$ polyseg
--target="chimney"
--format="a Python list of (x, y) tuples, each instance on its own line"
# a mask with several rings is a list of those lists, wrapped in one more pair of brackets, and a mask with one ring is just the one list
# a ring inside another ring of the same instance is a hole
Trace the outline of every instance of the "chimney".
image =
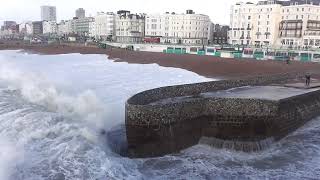
[(186, 14), (194, 14), (193, 10), (188, 10), (187, 9)]

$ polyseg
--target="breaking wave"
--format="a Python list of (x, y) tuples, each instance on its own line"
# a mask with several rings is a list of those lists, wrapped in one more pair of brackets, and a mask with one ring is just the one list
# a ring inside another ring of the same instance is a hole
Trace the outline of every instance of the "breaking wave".
[(15, 64), (2, 59), (0, 59), (1, 64), (0, 71), (0, 140), (0, 179), (28, 179), (32, 180), (39, 179), (90, 179), (121, 178), (134, 176), (135, 172), (128, 174), (128, 170), (124, 166), (132, 166), (132, 162), (120, 163), (126, 160), (112, 160), (113, 158), (117, 159), (117, 155), (112, 153), (107, 146), (105, 138), (100, 135), (100, 127), (108, 127), (106, 117), (107, 111), (103, 104), (97, 97), (93, 91), (88, 90), (78, 94), (66, 94), (59, 90), (44, 77), (46, 75), (27, 72), (15, 67)]
[(13, 64), (3, 61), (2, 60), (0, 70), (0, 80), (7, 84), (11, 89), (18, 90), (22, 97), (30, 102), (46, 107), (50, 111), (61, 113), (63, 115), (73, 119), (83, 120), (94, 125), (97, 125), (97, 127), (102, 127), (104, 114), (107, 112), (103, 105), (92, 91), (88, 90), (79, 94), (73, 96), (64, 94), (64, 93), (57, 90), (53, 85), (48, 83), (44, 76), (40, 74), (33, 74), (29, 72), (27, 73), (14, 68)]

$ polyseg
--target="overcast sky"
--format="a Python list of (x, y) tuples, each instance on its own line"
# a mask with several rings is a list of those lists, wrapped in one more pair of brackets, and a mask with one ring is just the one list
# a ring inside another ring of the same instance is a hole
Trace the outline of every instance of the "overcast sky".
[(205, 14), (209, 15), (211, 19), (214, 23), (229, 24), (229, 16), (230, 6), (236, 2), (240, 1), (242, 0), (0, 0), (0, 23), (5, 20), (12, 20), (20, 22), (30, 20), (40, 20), (40, 5), (52, 5), (57, 7), (57, 15), (58, 21), (65, 19), (70, 19), (74, 16), (76, 8), (82, 7), (86, 10), (87, 14), (94, 16), (97, 11), (105, 11), (103, 12), (111, 11), (115, 12), (120, 9), (129, 10), (135, 13), (162, 13), (167, 11), (171, 12), (182, 13), (187, 9), (192, 9), (197, 13)]

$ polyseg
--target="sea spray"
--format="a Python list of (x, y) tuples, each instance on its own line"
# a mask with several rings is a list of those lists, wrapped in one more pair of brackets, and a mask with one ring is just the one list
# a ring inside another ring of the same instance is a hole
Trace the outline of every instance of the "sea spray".
[(18, 164), (23, 161), (23, 152), (21, 147), (16, 147), (18, 146), (10, 142), (7, 138), (3, 137), (0, 136), (0, 179), (3, 180), (8, 180), (12, 178), (12, 176), (14, 176), (15, 169)]
[(97, 179), (108, 179), (109, 175), (114, 176), (114, 171), (105, 171), (105, 168), (118, 166), (117, 170), (123, 165), (113, 162), (105, 155), (111, 152), (102, 150), (103, 141), (99, 141), (97, 137), (98, 135), (95, 131), (84, 124), (76, 121), (72, 121), (58, 113), (48, 111), (45, 107), (31, 103), (21, 97), (16, 91), (4, 90), (0, 90), (0, 102), (6, 105), (1, 107), (11, 111), (0, 111), (0, 137), (8, 136), (8, 138), (0, 138), (0, 149), (2, 154), (0, 156), (1, 180), (7, 178), (15, 180), (60, 179), (89, 179), (94, 176)]
[[(20, 138), (15, 140), (3, 141), (0, 139), (1, 150), (0, 159), (0, 179), (29, 179), (22, 175), (33, 169), (24, 169), (25, 173), (19, 174), (16, 177), (14, 173), (18, 168), (37, 166), (38, 163), (45, 165), (47, 162), (38, 162), (37, 157), (29, 158), (24, 162), (14, 145), (20, 144), (24, 145), (18, 149), (25, 152), (24, 146), (28, 146), (41, 139), (45, 144), (53, 140), (61, 139), (60, 143), (66, 139), (80, 139), (68, 145), (59, 143), (55, 145), (60, 148), (64, 147), (70, 150), (63, 152), (55, 152), (53, 146), (49, 146), (51, 154), (59, 153), (55, 157), (70, 155), (72, 154), (77, 155), (74, 151), (82, 150), (95, 151), (99, 152), (97, 144), (104, 146), (104, 141), (100, 141), (99, 132), (101, 132), (101, 128), (108, 127), (107, 122), (105, 119), (107, 113), (106, 109), (96, 96), (94, 92), (90, 90), (74, 95), (65, 94), (50, 83), (43, 74), (27, 72), (17, 68), (14, 63), (1, 60), (0, 73), (0, 81), (2, 85), (8, 86), (10, 90), (6, 90), (0, 95), (9, 94), (7, 99), (2, 99), (1, 103), (5, 103), (5, 109), (12, 107), (13, 111), (0, 115), (0, 119), (5, 125), (10, 124), (20, 130), (2, 129), (2, 134), (11, 134)], [(43, 109), (42, 112), (49, 112), (42, 115), (38, 118), (38, 112), (33, 112), (36, 110), (31, 108), (23, 109), (29, 102), (31, 107), (35, 104), (35, 108), (39, 110)], [(26, 102), (22, 102), (24, 105), (17, 104), (18, 96), (23, 98)], [(58, 173), (52, 173), (52, 178), (63, 177)], [(64, 177), (72, 177), (72, 174), (63, 174)], [(74, 121), (80, 125), (72, 125), (71, 121)], [(77, 141), (84, 141), (77, 147)], [(11, 120), (11, 122), (5, 122), (5, 119)], [(43, 176), (41, 169), (38, 173)], [(61, 123), (60, 120), (69, 122)], [(94, 158), (90, 155), (87, 159)], [(20, 125), (25, 124), (29, 128)], [(94, 150), (90, 150), (94, 144)], [(9, 100), (17, 98), (16, 101)], [(78, 160), (73, 160), (76, 164)], [(105, 177), (102, 173), (100, 177)], [(12, 152), (9, 156), (6, 154)], [(15, 110), (16, 106), (19, 109)]]
[(10, 63), (2, 60), (0, 70), (0, 80), (4, 82), (12, 89), (16, 89), (21, 93), (22, 97), (31, 102), (45, 107), (50, 111), (57, 112), (71, 119), (83, 121), (87, 123), (91, 126), (97, 127), (106, 127), (104, 118), (107, 112), (107, 110), (104, 106), (99, 100), (96, 96), (95, 93), (90, 90), (71, 96), (59, 91), (54, 85), (50, 84), (44, 75), (40, 74), (32, 73), (28, 72), (28, 73), (22, 71), (16, 68), (13, 63)]

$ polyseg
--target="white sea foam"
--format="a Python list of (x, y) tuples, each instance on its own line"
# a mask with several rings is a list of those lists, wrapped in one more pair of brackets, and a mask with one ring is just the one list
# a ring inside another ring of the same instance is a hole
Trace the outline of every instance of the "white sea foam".
[(102, 127), (104, 114), (106, 113), (106, 109), (104, 105), (99, 100), (93, 91), (87, 90), (78, 94), (74, 95), (68, 95), (56, 89), (56, 87), (48, 82), (44, 75), (28, 72), (24, 72), (16, 68), (15, 68), (14, 64), (7, 61), (2, 60), (0, 70), (0, 80), (4, 82), (12, 89), (18, 90), (25, 99), (33, 103), (44, 106), (50, 111), (57, 112), (62, 114), (70, 118), (79, 120), (83, 120), (97, 127)]
[(11, 178), (15, 172), (16, 165), (21, 162), (23, 161), (23, 153), (21, 149), (21, 146), (20, 148), (16, 145), (11, 143), (10, 141), (3, 137), (0, 137), (0, 179), (3, 180), (7, 180)]

